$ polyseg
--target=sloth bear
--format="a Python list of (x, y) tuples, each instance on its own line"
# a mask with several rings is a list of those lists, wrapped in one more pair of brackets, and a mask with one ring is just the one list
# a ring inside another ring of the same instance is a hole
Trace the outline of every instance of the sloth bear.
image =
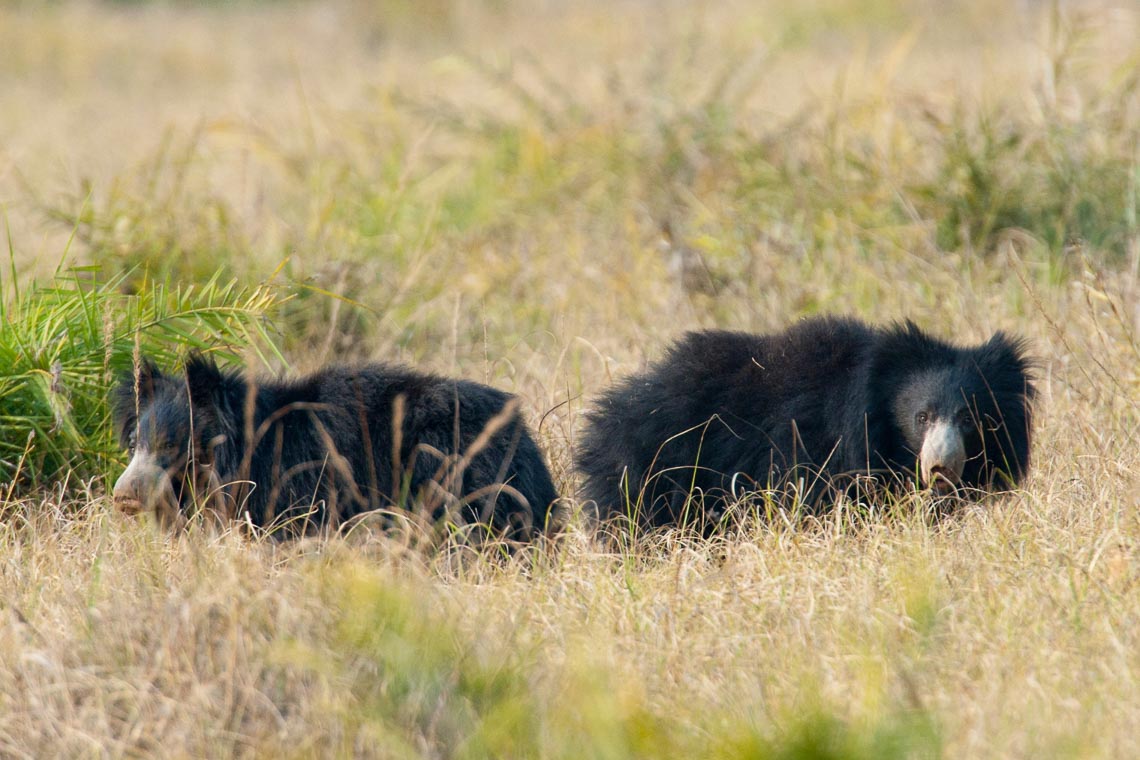
[(132, 460), (113, 488), (113, 505), (124, 513), (155, 511), (162, 523), (179, 525), (200, 506), (221, 519), (241, 518), (264, 528), (283, 528), (288, 535), (335, 527), (348, 518), (373, 510), (405, 515), (413, 511), (438, 523), (479, 526), (483, 533), (528, 541), (546, 532), (557, 493), (541, 454), (517, 409), (517, 398), (475, 382), (443, 378), (389, 365), (333, 366), (299, 379), (282, 381), (254, 380), (220, 368), (210, 359), (191, 354), (182, 373), (168, 375), (147, 359), (115, 389), (112, 403), (116, 430)]
[(938, 497), (1012, 486), (1025, 476), (1029, 463), (1031, 410), (1034, 390), (1024, 343), (999, 331), (978, 347), (957, 347), (926, 334), (911, 322), (880, 329), (850, 318), (826, 317), (806, 320), (778, 334), (758, 335), (714, 330), (688, 333), (656, 364), (605, 392), (589, 414), (576, 466), (584, 476), (584, 498), (595, 503), (601, 519), (627, 517), (643, 527), (690, 523), (709, 529), (720, 520), (726, 507), (744, 494), (757, 491), (784, 504), (790, 498), (817, 513), (824, 501), (863, 487), (871, 492), (903, 491), (916, 479)]

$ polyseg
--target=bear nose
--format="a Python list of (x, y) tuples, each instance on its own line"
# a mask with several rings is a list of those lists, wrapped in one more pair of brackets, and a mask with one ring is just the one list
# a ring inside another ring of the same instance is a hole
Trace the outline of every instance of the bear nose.
[(931, 469), (930, 475), (926, 482), (937, 495), (947, 495), (955, 491), (958, 478), (951, 470), (940, 466), (936, 466)]

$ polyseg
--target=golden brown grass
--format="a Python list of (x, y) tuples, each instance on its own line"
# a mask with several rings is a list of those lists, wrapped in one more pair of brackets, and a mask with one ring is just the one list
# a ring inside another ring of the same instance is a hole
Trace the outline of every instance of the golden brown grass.
[[(521, 395), (563, 492), (573, 494), (572, 454), (582, 408), (605, 385), (657, 356), (676, 332), (696, 325), (771, 330), (807, 313), (848, 311), (876, 321), (907, 317), (940, 334), (977, 342), (999, 327), (1027, 337), (1042, 364), (1033, 471), (1023, 488), (933, 526), (914, 514), (829, 519), (817, 526), (764, 525), (708, 541), (673, 535), (612, 551), (574, 527), (557, 547), (513, 558), (423, 557), (378, 537), (282, 545), (196, 531), (174, 538), (114, 514), (101, 494), (38, 494), (8, 505), (0, 536), (0, 754), (16, 756), (311, 756), (1131, 757), (1140, 747), (1140, 300), (1136, 162), (1138, 14), (1126, 4), (1080, 3), (1059, 14), (1029, 3), (999, 12), (982, 2), (954, 6), (830, 0), (801, 4), (553, 3), (544, 8), (433, 2), (431, 12), (393, 3), (249, 5), (234, 9), (86, 4), (0, 5), (0, 190), (22, 279), (54, 269), (78, 218), (70, 260), (136, 266), (189, 282), (222, 268), (251, 284), (282, 270), (299, 295), (282, 315), (284, 350), (297, 369), (348, 356), (395, 359), (496, 384)], [(1078, 220), (1053, 241), (1050, 219)]]

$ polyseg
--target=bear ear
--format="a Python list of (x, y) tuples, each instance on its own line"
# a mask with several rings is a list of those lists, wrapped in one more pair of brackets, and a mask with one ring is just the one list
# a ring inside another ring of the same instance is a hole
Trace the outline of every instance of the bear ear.
[(997, 331), (977, 352), (977, 362), (978, 368), (989, 383), (1000, 387), (1007, 392), (1022, 393), (1031, 400), (1035, 395), (1033, 380), (1033, 372), (1038, 364), (1029, 356), (1027, 342), (1002, 331)]
[(218, 395), (225, 381), (223, 374), (214, 361), (197, 352), (192, 352), (187, 357), (185, 363), (185, 370), (188, 392), (191, 405), (197, 410), (206, 411), (215, 406)]
[(244, 385), (239, 382), (236, 377), (221, 370), (215, 361), (197, 352), (192, 352), (187, 357), (185, 364), (186, 386), (191, 407), (195, 417), (214, 431), (223, 434), (228, 433), (236, 421), (230, 417), (235, 398), (239, 404), (244, 398)]
[(157, 395), (169, 385), (171, 378), (162, 371), (153, 360), (144, 357), (129, 371), (124, 373), (112, 393), (111, 402), (114, 429), (121, 446), (126, 448), (137, 424), (138, 414), (153, 403)]

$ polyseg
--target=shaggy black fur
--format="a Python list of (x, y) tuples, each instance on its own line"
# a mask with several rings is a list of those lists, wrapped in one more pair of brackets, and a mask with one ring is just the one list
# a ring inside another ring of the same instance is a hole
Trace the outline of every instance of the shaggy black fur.
[(781, 333), (765, 335), (710, 331), (688, 333), (657, 363), (604, 393), (588, 416), (577, 464), (584, 477), (584, 499), (595, 502), (602, 518), (630, 516), (643, 526), (715, 522), (726, 503), (747, 492), (766, 491), (784, 502), (792, 493), (812, 508), (855, 484), (896, 490), (920, 479), (933, 488), (990, 490), (1020, 482), (1029, 467), (1031, 408), (1034, 392), (1023, 342), (999, 332), (982, 345), (963, 349), (929, 336), (911, 322), (880, 329), (849, 318), (809, 318)]
[(196, 502), (213, 504), (228, 517), (240, 517), (260, 526), (291, 524), (291, 531), (333, 524), (370, 509), (417, 510), (438, 520), (489, 526), (493, 533), (524, 541), (546, 532), (556, 492), (542, 456), (509, 394), (478, 383), (436, 377), (393, 365), (333, 366), (294, 381), (250, 380), (238, 373), (221, 370), (209, 359), (191, 355), (182, 374), (170, 375), (145, 360), (134, 377), (125, 378), (113, 393), (115, 428), (133, 460), (115, 488), (114, 501), (125, 512), (156, 509), (162, 517), (185, 517)]

